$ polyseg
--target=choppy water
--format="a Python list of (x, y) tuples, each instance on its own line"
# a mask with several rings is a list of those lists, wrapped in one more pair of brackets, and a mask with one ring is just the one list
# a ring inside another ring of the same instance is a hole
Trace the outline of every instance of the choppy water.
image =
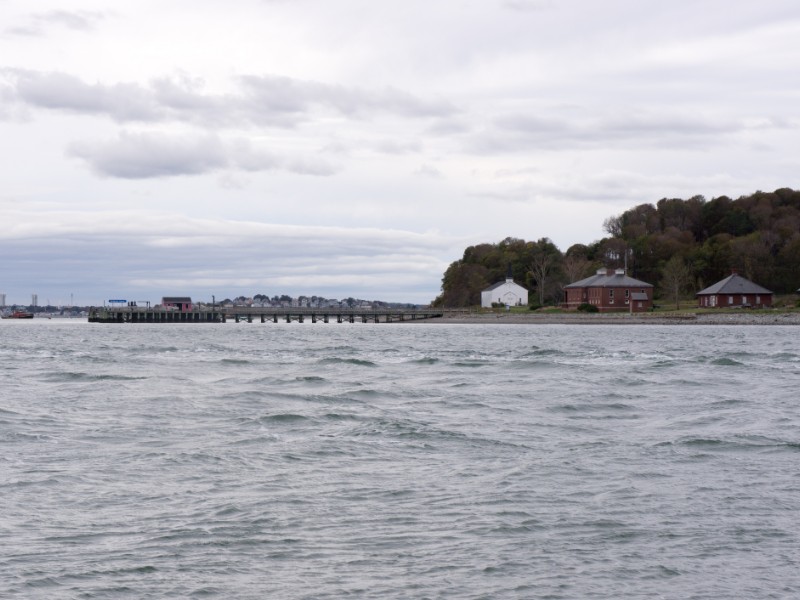
[(0, 335), (0, 598), (792, 598), (800, 596), (800, 347), (797, 327), (348, 324), (100, 325), (71, 322), (4, 322)]

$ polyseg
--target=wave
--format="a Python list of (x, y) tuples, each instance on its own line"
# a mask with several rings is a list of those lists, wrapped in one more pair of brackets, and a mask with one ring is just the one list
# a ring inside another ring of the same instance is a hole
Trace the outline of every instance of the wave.
[(124, 381), (147, 380), (149, 376), (134, 376), (111, 374), (97, 374), (82, 372), (75, 372), (65, 371), (67, 372), (50, 373), (45, 376), (45, 380), (56, 381), (71, 381), (75, 382), (82, 381)]
[(621, 402), (588, 402), (584, 404), (567, 403), (554, 406), (549, 406), (545, 409), (549, 412), (580, 413), (590, 413), (594, 415), (599, 412), (632, 412), (637, 410), (635, 406)]
[(788, 352), (781, 352), (768, 356), (771, 361), (778, 360), (784, 362), (796, 362), (800, 360), (800, 355), (794, 353)]
[(440, 361), (439, 359), (432, 357), (423, 357), (425, 358), (414, 359), (407, 361), (411, 364), (429, 365), (433, 365), (439, 363)]
[(759, 452), (787, 451), (794, 452), (800, 452), (800, 441), (790, 441), (771, 438), (763, 436), (740, 435), (727, 438), (707, 437), (684, 437), (671, 444), (685, 447), (702, 449), (707, 451), (724, 452), (754, 451)]
[[(173, 353), (181, 351), (178, 347), (170, 345), (171, 346), (149, 345), (147, 346), (139, 346), (130, 348), (128, 353), (138, 356), (162, 353)], [(106, 347), (110, 350), (112, 348)]]
[(325, 377), (317, 376), (295, 376), (295, 381), (311, 383), (322, 383), (326, 381)]
[(378, 365), (370, 360), (363, 359), (349, 358), (343, 358), (335, 357), (333, 358), (328, 358), (322, 359), (317, 362), (320, 364), (345, 364), (349, 365), (369, 367), (374, 367)]
[(280, 414), (267, 415), (259, 418), (259, 422), (267, 422), (290, 423), (306, 421), (310, 420), (308, 416), (292, 413), (278, 413)]
[(726, 357), (722, 357), (711, 360), (710, 363), (711, 364), (719, 366), (744, 366), (744, 363), (738, 361), (732, 358)]
[(556, 349), (537, 348), (529, 352), (522, 355), (523, 358), (533, 357), (556, 356), (564, 356), (568, 354), (564, 353), (566, 352)]
[(363, 419), (359, 415), (343, 413), (328, 413), (322, 416), (327, 420), (334, 421), (362, 421)]

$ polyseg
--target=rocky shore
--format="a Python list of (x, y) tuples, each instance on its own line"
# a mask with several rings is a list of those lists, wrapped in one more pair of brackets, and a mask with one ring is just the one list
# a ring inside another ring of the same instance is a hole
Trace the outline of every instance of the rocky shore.
[(671, 315), (667, 314), (649, 313), (640, 314), (614, 313), (601, 314), (567, 313), (481, 313), (455, 312), (447, 314), (442, 318), (426, 321), (432, 323), (465, 324), (551, 324), (618, 325), (800, 325), (800, 312), (755, 313), (744, 311), (734, 313), (726, 311), (718, 313), (684, 313)]

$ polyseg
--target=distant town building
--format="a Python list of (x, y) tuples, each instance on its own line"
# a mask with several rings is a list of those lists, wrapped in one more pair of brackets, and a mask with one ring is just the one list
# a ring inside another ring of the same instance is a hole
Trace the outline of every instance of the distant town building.
[(31, 304), (33, 307), (37, 307), (38, 305), (38, 295), (34, 293), (31, 298), (32, 298)]
[(774, 293), (751, 281), (739, 275), (734, 271), (731, 275), (697, 293), (699, 307), (768, 307), (772, 305)]
[(190, 297), (162, 297), (162, 301), (161, 304), (166, 308), (175, 308), (181, 312), (188, 312), (192, 310), (192, 301)]
[(511, 306), (528, 305), (528, 293), (527, 289), (513, 281), (510, 265), (505, 281), (497, 283), (487, 288), (481, 292), (481, 307), (488, 308), (495, 304), (499, 304)]
[(628, 276), (624, 269), (603, 269), (598, 270), (595, 275), (567, 285), (564, 289), (564, 308), (575, 310), (582, 304), (595, 305), (600, 312), (620, 312), (624, 311), (641, 312), (648, 310), (652, 307), (653, 285)]

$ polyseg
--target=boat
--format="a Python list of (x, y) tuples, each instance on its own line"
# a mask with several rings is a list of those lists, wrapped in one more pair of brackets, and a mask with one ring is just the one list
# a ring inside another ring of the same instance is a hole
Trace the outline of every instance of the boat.
[(25, 311), (17, 310), (7, 315), (5, 315), (1, 318), (6, 319), (33, 319), (35, 314)]

